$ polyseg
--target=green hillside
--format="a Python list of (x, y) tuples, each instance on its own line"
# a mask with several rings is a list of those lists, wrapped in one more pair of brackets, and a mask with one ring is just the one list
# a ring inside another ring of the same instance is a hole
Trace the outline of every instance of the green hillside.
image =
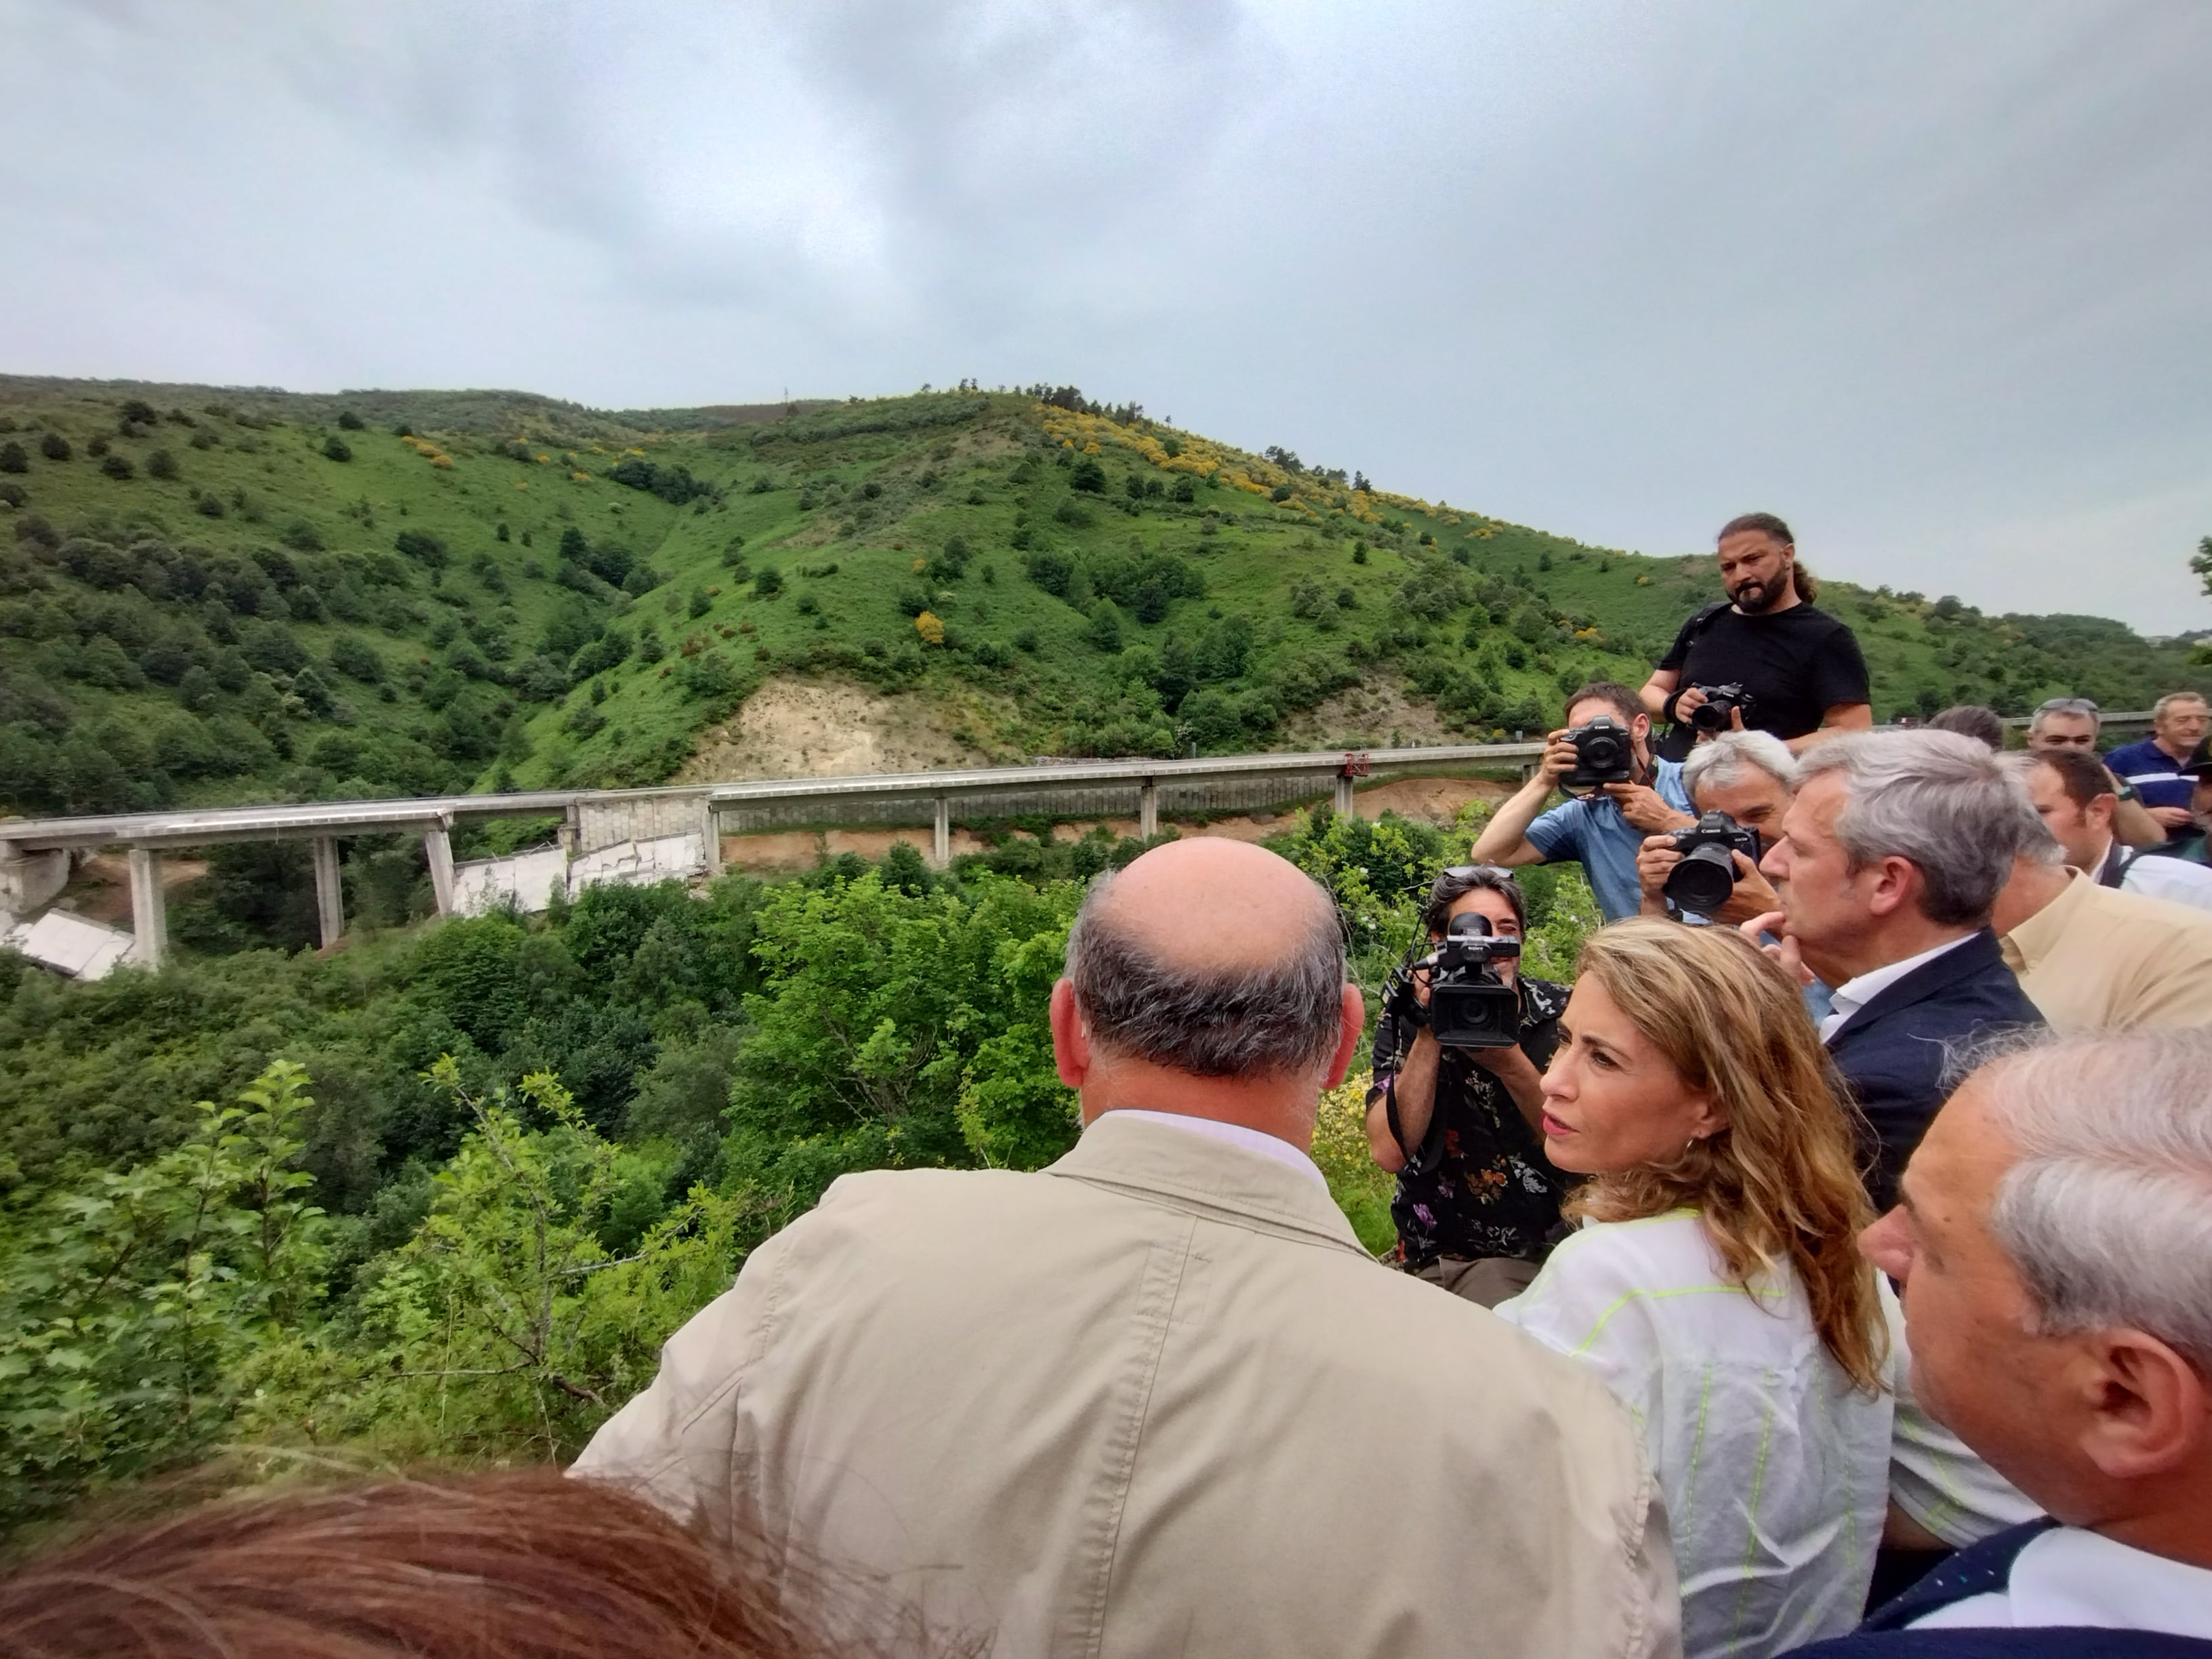
[[(872, 401), (609, 414), (517, 392), (368, 392), (327, 396), (0, 379), (0, 808), (27, 813), (128, 810), (173, 803), (663, 781), (688, 760), (701, 733), (771, 676), (831, 676), (953, 707), (961, 736), (991, 755), (1188, 753), (1270, 746), (1292, 717), (1356, 685), (1401, 690), (1455, 732), (1488, 736), (1547, 725), (1564, 688), (1601, 672), (1637, 683), (1686, 612), (1718, 592), (1707, 557), (1643, 558), (1399, 495), (1088, 405), (1071, 389), (1037, 397), (964, 391)], [(2135, 708), (2182, 683), (2212, 684), (2185, 653), (2098, 617), (1990, 617), (1957, 602), (1828, 583), (1822, 600), (1858, 629), (1875, 670), (1878, 715), (1977, 700), (2014, 713), (2059, 692)]]

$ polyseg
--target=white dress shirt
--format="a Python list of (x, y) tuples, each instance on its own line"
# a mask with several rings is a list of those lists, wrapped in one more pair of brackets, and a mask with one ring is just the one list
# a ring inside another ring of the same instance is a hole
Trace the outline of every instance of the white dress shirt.
[(1911, 1628), (2075, 1626), (2146, 1631), (2212, 1641), (2212, 1571), (2152, 1554), (2082, 1528), (2058, 1528), (2032, 1539), (2014, 1559), (2006, 1589), (1965, 1598), (1916, 1620)]
[(1117, 1115), (1164, 1124), (1244, 1147), (1292, 1167), (1326, 1190), (1327, 1178), (1306, 1152), (1279, 1137), (1247, 1127), (1211, 1119), (1137, 1109), (1115, 1109)]
[(1966, 943), (1974, 934), (1970, 933), (1911, 957), (1870, 970), (1843, 983), (1832, 992), (1832, 1012), (1820, 1023), (1820, 1036), (1825, 1043), (1843, 1024), (1883, 990), (1917, 968)]
[(2115, 857), (2120, 861), (2119, 887), (2125, 891), (2204, 909), (2212, 909), (2212, 868), (2176, 857), (2154, 854), (2149, 856), (2124, 849), (2115, 841), (2090, 872), (2104, 884)]
[(1742, 1288), (1731, 1284), (1697, 1213), (1685, 1210), (1642, 1220), (1586, 1224), (1556, 1248), (1529, 1289), (1493, 1310), (1498, 1316), (1597, 1372), (1636, 1419), (1668, 1510), (1680, 1580), (1685, 1649), (1689, 1659), (1757, 1659), (1850, 1631), (1859, 1622), (1891, 1498), (1943, 1540), (1960, 1546), (2037, 1516), (2039, 1510), (1917, 1408), (1910, 1390), (1902, 1318), (1886, 1281), (1874, 1275), (1893, 1340), (1882, 1391), (1860, 1391), (1821, 1343), (1802, 1282), (1787, 1267)]

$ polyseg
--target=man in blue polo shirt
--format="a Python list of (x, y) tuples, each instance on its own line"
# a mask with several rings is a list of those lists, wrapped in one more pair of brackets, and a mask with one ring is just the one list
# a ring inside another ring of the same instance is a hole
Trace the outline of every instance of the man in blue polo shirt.
[(2150, 816), (2165, 830), (2169, 844), (2199, 838), (2206, 833), (2190, 811), (2195, 780), (2181, 769), (2212, 728), (2212, 713), (2202, 694), (2183, 691), (2165, 695), (2154, 704), (2152, 737), (2112, 750), (2104, 757), (2106, 766), (2117, 777), (2134, 786)]
[[(1566, 726), (1552, 732), (1536, 775), (1496, 811), (1473, 848), (1474, 860), (1512, 867), (1551, 861), (1581, 862), (1601, 914), (1608, 921), (1638, 914), (1642, 897), (1636, 860), (1646, 836), (1688, 826), (1696, 820), (1680, 763), (1654, 759), (1648, 744), (1651, 721), (1634, 691), (1616, 683), (1594, 682), (1576, 691), (1565, 704)], [(1547, 811), (1545, 803), (1577, 763), (1577, 750), (1565, 732), (1603, 717), (1628, 731), (1633, 757), (1633, 780), (1609, 784)]]

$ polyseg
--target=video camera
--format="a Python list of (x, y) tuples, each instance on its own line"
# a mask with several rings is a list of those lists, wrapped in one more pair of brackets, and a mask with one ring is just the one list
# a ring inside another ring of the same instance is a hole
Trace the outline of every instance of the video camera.
[(1755, 699), (1741, 684), (1732, 683), (1717, 686), (1691, 688), (1704, 691), (1706, 700), (1693, 708), (1687, 718), (1691, 726), (1698, 731), (1717, 733), (1732, 729), (1731, 713), (1741, 708), (1747, 720), (1755, 705)]
[(1574, 767), (1560, 779), (1562, 787), (1594, 789), (1607, 783), (1632, 781), (1633, 775), (1633, 751), (1630, 731), (1608, 716), (1602, 716), (1565, 732), (1563, 738), (1575, 747), (1577, 757)]
[(1692, 826), (1673, 832), (1670, 842), (1683, 857), (1668, 874), (1663, 889), (1665, 897), (1680, 910), (1708, 916), (1718, 911), (1727, 902), (1738, 878), (1732, 855), (1741, 851), (1756, 866), (1761, 855), (1761, 839), (1758, 830), (1740, 826), (1729, 814), (1717, 811), (1703, 813)]
[(1498, 960), (1520, 957), (1522, 944), (1518, 939), (1492, 934), (1486, 917), (1469, 912), (1452, 918), (1446, 938), (1425, 962), (1430, 971), (1429, 1023), (1438, 1043), (1449, 1048), (1489, 1048), (1514, 1046), (1519, 1040), (1521, 1000), (1517, 987), (1504, 982), (1494, 964)]

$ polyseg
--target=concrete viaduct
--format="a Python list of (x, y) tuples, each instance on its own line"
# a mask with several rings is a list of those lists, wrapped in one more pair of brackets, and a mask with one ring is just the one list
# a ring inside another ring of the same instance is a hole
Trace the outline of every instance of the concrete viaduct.
[[(160, 861), (167, 852), (252, 840), (305, 840), (312, 842), (321, 942), (333, 945), (345, 932), (337, 842), (354, 835), (420, 835), (440, 914), (473, 913), (505, 901), (542, 908), (556, 885), (568, 894), (600, 880), (646, 881), (717, 872), (722, 835), (783, 828), (933, 824), (931, 861), (948, 865), (954, 817), (1001, 818), (1030, 814), (1063, 818), (1135, 815), (1141, 836), (1156, 835), (1162, 811), (1263, 809), (1331, 794), (1337, 811), (1353, 812), (1358, 779), (1472, 770), (1531, 772), (1542, 744), (1521, 742), (1154, 760), (1089, 760), (906, 774), (769, 780), (625, 790), (559, 790), (398, 799), (273, 805), (48, 820), (0, 819), (0, 940), (56, 896), (67, 881), (72, 853), (118, 846), (128, 850), (133, 933), (108, 942), (114, 957), (157, 967), (167, 954), (167, 929)], [(456, 864), (450, 839), (453, 825), (471, 819), (558, 817), (557, 845), (538, 852)], [(2148, 712), (2104, 715), (2106, 729), (2148, 725)]]
[[(421, 836), (440, 914), (478, 910), (510, 896), (527, 908), (541, 908), (552, 884), (572, 890), (600, 879), (646, 880), (717, 872), (721, 835), (778, 828), (932, 823), (931, 861), (948, 865), (955, 817), (1136, 816), (1140, 836), (1157, 835), (1163, 810), (1260, 808), (1330, 794), (1339, 811), (1355, 811), (1355, 784), (1362, 777), (1533, 767), (1540, 743), (1510, 743), (1158, 760), (1079, 761), (895, 775), (800, 778), (622, 790), (562, 790), (199, 809), (93, 817), (0, 820), (0, 935), (55, 898), (68, 878), (71, 854), (118, 846), (127, 850), (133, 929), (128, 959), (158, 967), (167, 949), (161, 862), (166, 853), (253, 840), (304, 840), (312, 843), (321, 941), (331, 945), (345, 932), (337, 843), (349, 836), (404, 834)], [(453, 825), (472, 819), (558, 817), (557, 846), (540, 853), (456, 864), (450, 839)]]

